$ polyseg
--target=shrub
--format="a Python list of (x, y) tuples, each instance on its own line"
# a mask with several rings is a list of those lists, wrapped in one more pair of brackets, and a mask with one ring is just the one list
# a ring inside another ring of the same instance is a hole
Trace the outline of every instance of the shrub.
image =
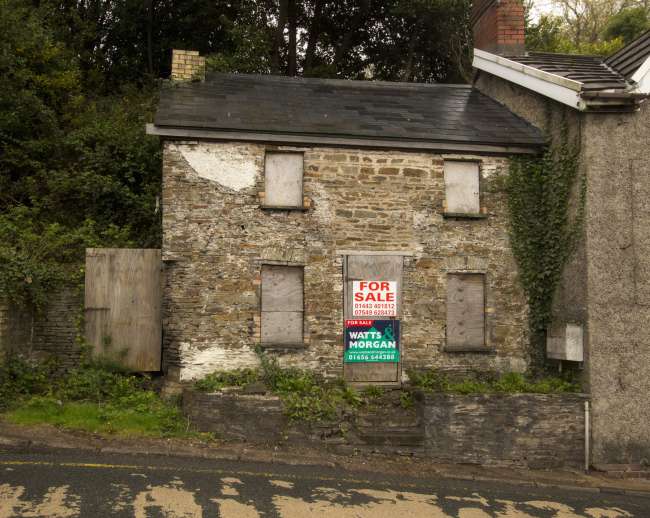
[(452, 381), (444, 374), (433, 369), (425, 371), (409, 371), (408, 374), (413, 386), (429, 392), (456, 393), (461, 394), (504, 393), (556, 393), (579, 392), (580, 384), (573, 378), (573, 374), (569, 373), (562, 377), (549, 376), (533, 379), (528, 379), (521, 373), (507, 373), (493, 379), (467, 379)]
[(213, 392), (226, 387), (243, 387), (260, 379), (260, 375), (259, 370), (246, 368), (229, 371), (220, 371), (214, 372), (195, 382), (194, 386), (198, 390), (204, 392)]

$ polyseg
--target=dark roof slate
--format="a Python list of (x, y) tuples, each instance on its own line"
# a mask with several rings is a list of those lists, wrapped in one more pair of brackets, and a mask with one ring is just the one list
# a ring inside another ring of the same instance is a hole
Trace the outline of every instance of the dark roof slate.
[(236, 74), (208, 74), (206, 81), (182, 84), (163, 89), (154, 122), (156, 126), (210, 130), (361, 138), (418, 142), (446, 142), (479, 144), (539, 146), (546, 142), (539, 130), (501, 105), (469, 86), (315, 79)]
[(614, 90), (621, 91), (626, 89), (628, 85), (626, 78), (605, 63), (601, 57), (566, 54), (560, 54), (536, 52), (530, 52), (523, 56), (507, 56), (507, 58), (522, 64), (563, 77), (577, 81), (583, 84), (582, 91), (591, 91)]
[(650, 55), (650, 29), (638, 38), (606, 59), (605, 63), (619, 72), (629, 80), (637, 70)]

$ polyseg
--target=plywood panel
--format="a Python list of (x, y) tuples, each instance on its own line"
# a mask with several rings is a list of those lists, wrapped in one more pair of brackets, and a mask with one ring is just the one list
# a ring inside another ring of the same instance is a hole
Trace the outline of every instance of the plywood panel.
[(478, 214), (480, 210), (479, 181), (479, 170), (478, 163), (474, 162), (466, 162), (446, 161), (444, 165), (446, 212), (450, 213), (467, 214)]
[(447, 278), (447, 347), (454, 348), (476, 348), (485, 346), (485, 315), (484, 274), (449, 274)]
[(292, 207), (303, 208), (303, 153), (267, 152), (265, 160), (265, 194), (264, 205), (271, 207)]
[(262, 344), (294, 346), (303, 344), (303, 312), (292, 312), (284, 311), (282, 312), (262, 312), (261, 317), (261, 336)]
[[(345, 272), (344, 319), (354, 318), (352, 308), (352, 284), (354, 280), (387, 281), (395, 281), (397, 285), (397, 319), (401, 314), (401, 301), (403, 257), (392, 255), (351, 255), (346, 257)], [(365, 363), (353, 364), (344, 364), (344, 376), (347, 381), (362, 383), (399, 383), (400, 363)], [(400, 342), (400, 354), (404, 353)], [(387, 317), (376, 317), (382, 319)]]
[(303, 311), (303, 267), (278, 266), (272, 265), (262, 265), (262, 311)]
[(162, 333), (161, 322), (161, 260), (160, 249), (88, 249), (86, 257), (85, 308), (85, 323), (86, 339), (93, 347), (94, 355), (109, 356), (131, 370), (147, 372), (160, 370)]

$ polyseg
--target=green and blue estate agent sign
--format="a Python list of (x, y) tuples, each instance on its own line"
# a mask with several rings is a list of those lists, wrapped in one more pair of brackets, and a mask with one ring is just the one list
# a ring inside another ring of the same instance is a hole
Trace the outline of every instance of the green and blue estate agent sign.
[(399, 362), (399, 330), (400, 322), (396, 320), (345, 320), (345, 345), (344, 362), (348, 363), (359, 362)]

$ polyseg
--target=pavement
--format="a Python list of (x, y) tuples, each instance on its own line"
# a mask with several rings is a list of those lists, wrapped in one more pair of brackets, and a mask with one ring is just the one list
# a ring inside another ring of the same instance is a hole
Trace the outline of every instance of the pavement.
[(424, 459), (370, 455), (339, 456), (319, 450), (256, 448), (243, 444), (205, 444), (171, 440), (106, 438), (83, 433), (62, 431), (48, 426), (24, 427), (0, 423), (0, 518), (16, 516), (70, 517), (101, 516), (169, 517), (220, 516), (224, 518), (270, 516), (292, 517), (297, 516), (387, 517), (414, 516), (466, 518), (554, 517), (575, 518), (650, 517), (650, 480), (612, 479), (598, 473), (586, 474), (575, 471), (533, 471), (508, 468), (434, 464)]

